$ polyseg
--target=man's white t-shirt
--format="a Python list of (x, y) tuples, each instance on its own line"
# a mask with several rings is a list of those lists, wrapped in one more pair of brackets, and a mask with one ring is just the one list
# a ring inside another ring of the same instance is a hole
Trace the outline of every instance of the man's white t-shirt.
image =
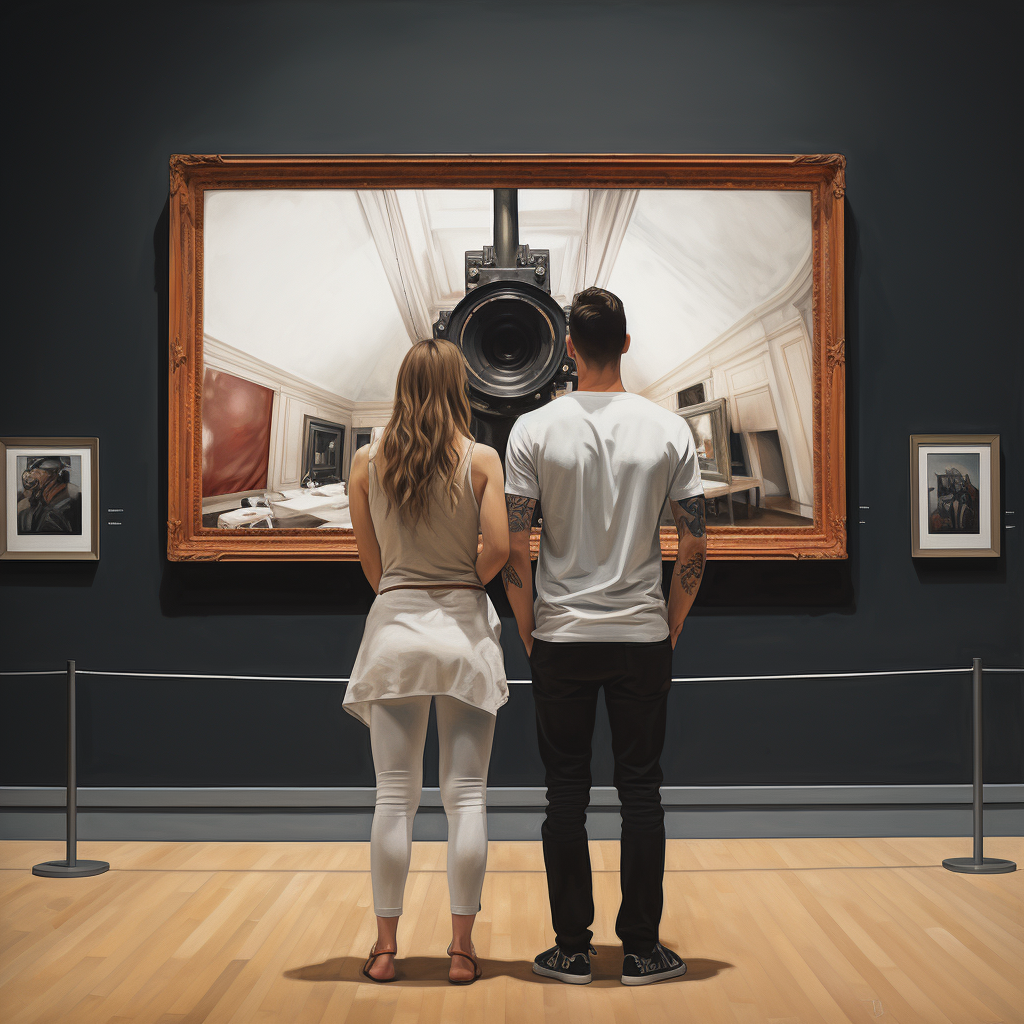
[(629, 392), (573, 392), (519, 418), (511, 430), (506, 455), (506, 492), (541, 500), (542, 530), (537, 571), (534, 638), (550, 641), (659, 641), (668, 636), (667, 606), (663, 597), (659, 519), (667, 497), (677, 501), (703, 494), (695, 443), (684, 418)]

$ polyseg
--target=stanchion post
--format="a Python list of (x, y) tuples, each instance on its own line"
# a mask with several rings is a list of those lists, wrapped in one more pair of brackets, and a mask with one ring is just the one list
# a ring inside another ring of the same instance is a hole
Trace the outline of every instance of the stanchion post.
[(983, 818), (984, 802), (983, 779), (983, 706), (982, 702), (983, 668), (982, 658), (974, 658), (972, 666), (973, 781), (973, 861), (976, 866), (984, 863), (983, 846)]
[(77, 732), (75, 661), (69, 660), (67, 665), (67, 755), (66, 826), (66, 859), (61, 861), (44, 862), (33, 867), (32, 874), (45, 877), (83, 877), (97, 875), (110, 869), (107, 862), (77, 859)]
[(994, 858), (985, 858), (983, 852), (983, 807), (984, 803), (983, 780), (983, 702), (982, 697), (983, 675), (982, 658), (974, 658), (972, 669), (973, 781), (973, 856), (969, 858), (948, 858), (943, 861), (943, 866), (949, 870), (960, 873), (1004, 873), (1016, 870), (1016, 864), (1012, 861)]
[(66, 832), (66, 862), (69, 869), (77, 866), (77, 753), (76, 744), (77, 722), (75, 661), (67, 661), (67, 777), (66, 800), (67, 813)]

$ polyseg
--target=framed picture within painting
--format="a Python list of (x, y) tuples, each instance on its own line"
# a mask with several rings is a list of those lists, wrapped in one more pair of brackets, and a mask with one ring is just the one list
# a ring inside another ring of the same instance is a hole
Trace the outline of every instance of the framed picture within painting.
[(683, 408), (679, 412), (686, 421), (693, 435), (702, 479), (728, 482), (731, 477), (730, 437), (725, 398)]
[[(623, 300), (632, 344), (621, 362), (625, 388), (676, 414), (717, 402), (711, 419), (727, 428), (706, 435), (705, 494), (729, 502), (729, 519), (708, 524), (709, 558), (845, 558), (844, 158), (837, 154), (750, 155), (574, 154), (568, 155), (288, 156), (176, 155), (170, 161), (167, 555), (171, 560), (358, 559), (343, 483), (356, 448), (377, 436), (391, 418), (397, 369), (413, 343), (449, 337), (466, 357), (473, 436), (502, 452), (516, 417), (565, 396), (578, 384), (566, 345), (567, 311), (578, 291), (597, 285)], [(676, 557), (677, 531), (668, 525), (659, 534), (664, 558)], [(731, 516), (732, 494), (748, 494), (742, 523)]]
[(305, 453), (303, 461), (303, 482), (310, 481), (313, 485), (341, 483), (343, 475), (343, 454), (345, 442), (345, 425), (316, 418), (306, 415), (304, 419), (304, 428), (306, 439)]
[(45, 560), (96, 560), (99, 556), (98, 438), (42, 438), (0, 437), (0, 559)]
[(984, 557), (1000, 555), (999, 507), (1000, 501), (999, 434), (962, 435), (940, 434), (911, 434), (911, 525), (913, 557)]

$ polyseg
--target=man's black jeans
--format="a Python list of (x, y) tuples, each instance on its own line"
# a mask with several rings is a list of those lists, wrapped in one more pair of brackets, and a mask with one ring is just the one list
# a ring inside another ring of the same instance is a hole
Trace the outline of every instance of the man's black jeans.
[(540, 751), (546, 769), (547, 815), (541, 830), (556, 942), (569, 954), (589, 948), (594, 911), (586, 816), (590, 799), (592, 742), (599, 688), (603, 687), (611, 727), (615, 784), (621, 804), (622, 826), (620, 876), (622, 900), (615, 927), (626, 953), (648, 954), (658, 940), (663, 901), (665, 829), (659, 789), (663, 779), (660, 761), (665, 736), (667, 699), (671, 684), (672, 649), (669, 639), (651, 643), (605, 642), (550, 642), (535, 640), (530, 658)]

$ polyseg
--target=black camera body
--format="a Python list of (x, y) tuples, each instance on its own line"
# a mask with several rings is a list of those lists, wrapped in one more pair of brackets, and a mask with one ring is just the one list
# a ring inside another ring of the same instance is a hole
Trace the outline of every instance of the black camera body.
[(565, 344), (569, 307), (560, 307), (550, 294), (550, 252), (518, 244), (518, 214), (516, 189), (496, 189), (494, 201), (495, 244), (465, 253), (465, 297), (451, 310), (442, 310), (433, 326), (433, 337), (456, 343), (465, 357), (473, 420), (472, 427), (475, 438), (498, 449), (503, 461), (509, 430), (517, 417), (576, 387), (576, 366), (568, 356)]

